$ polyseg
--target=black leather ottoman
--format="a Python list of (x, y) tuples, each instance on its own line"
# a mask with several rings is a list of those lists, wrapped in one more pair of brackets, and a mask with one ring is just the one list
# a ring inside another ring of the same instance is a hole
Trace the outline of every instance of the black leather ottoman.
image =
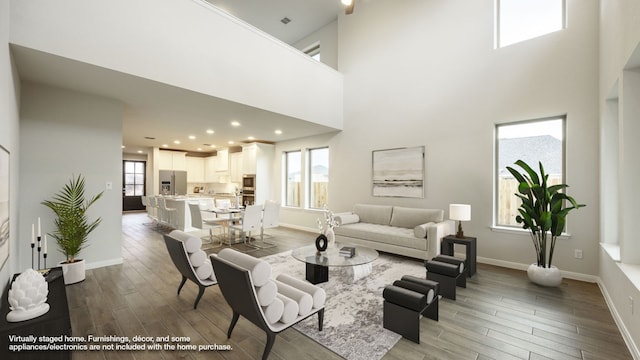
[(456, 299), (456, 286), (458, 286), (466, 288), (466, 273), (467, 269), (464, 268), (464, 260), (449, 256), (443, 255), (439, 255), (432, 259), (425, 262), (425, 266), (427, 271), (426, 275), (427, 279), (438, 282), (440, 285), (440, 293), (445, 297), (454, 300)]
[(386, 287), (383, 292), (384, 301), (383, 306), (383, 328), (393, 331), (414, 342), (420, 343), (420, 314), (434, 320), (438, 321), (438, 314), (439, 286), (437, 282), (432, 281), (410, 276), (403, 276), (401, 280), (397, 280), (393, 284)]

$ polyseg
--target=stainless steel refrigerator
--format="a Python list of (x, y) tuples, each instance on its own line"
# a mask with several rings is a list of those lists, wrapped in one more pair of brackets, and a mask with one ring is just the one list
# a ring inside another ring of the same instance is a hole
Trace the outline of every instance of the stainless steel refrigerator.
[(186, 195), (187, 191), (187, 171), (182, 171), (160, 170), (159, 173), (159, 181), (160, 185), (159, 194), (164, 195)]

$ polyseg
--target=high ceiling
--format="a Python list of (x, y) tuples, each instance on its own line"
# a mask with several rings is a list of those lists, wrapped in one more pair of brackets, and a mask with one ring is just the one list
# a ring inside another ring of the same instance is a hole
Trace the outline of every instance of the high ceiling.
[[(345, 10), (340, 0), (205, 0), (236, 17), (275, 37), (288, 44), (294, 44), (311, 33), (337, 19), (337, 15)], [(285, 25), (281, 20), (287, 17), (290, 21)]]
[[(12, 45), (12, 52), (22, 81), (40, 83), (120, 100), (126, 105), (123, 123), (123, 152), (146, 154), (154, 147), (166, 148), (191, 152), (209, 153), (217, 148), (229, 146), (231, 141), (238, 145), (244, 142), (259, 141), (276, 142), (335, 131), (335, 129), (263, 110), (190, 91), (37, 51)], [(258, 28), (288, 43), (294, 42), (334, 20), (339, 12), (345, 10), (339, 0), (207, 0), (235, 16), (251, 23)], [(292, 20), (287, 26), (279, 21), (285, 16)], [(231, 121), (238, 121), (241, 126), (233, 127)], [(275, 134), (276, 130), (280, 130), (282, 134)], [(214, 130), (212, 135), (206, 130)], [(177, 139), (181, 144), (174, 144)]]

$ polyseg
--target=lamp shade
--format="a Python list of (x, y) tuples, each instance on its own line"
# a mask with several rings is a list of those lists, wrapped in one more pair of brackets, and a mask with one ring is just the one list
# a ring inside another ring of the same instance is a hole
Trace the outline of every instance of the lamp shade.
[(467, 204), (449, 204), (449, 215), (450, 219), (454, 220), (463, 221), (471, 221), (471, 206)]

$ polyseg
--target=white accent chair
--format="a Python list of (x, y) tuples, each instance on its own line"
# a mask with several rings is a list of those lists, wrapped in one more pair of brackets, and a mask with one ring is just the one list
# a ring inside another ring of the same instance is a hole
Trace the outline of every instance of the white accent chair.
[(222, 240), (220, 237), (224, 232), (223, 225), (222, 227), (221, 221), (227, 221), (224, 219), (214, 219), (216, 218), (204, 219), (202, 216), (200, 205), (197, 203), (188, 203), (189, 208), (191, 217), (191, 226), (198, 229), (203, 230), (207, 229), (209, 231), (209, 235), (208, 239), (205, 243), (213, 243), (214, 237), (213, 233), (213, 229), (218, 229), (219, 231), (218, 237), (219, 241), (216, 247), (221, 246), (222, 244)]

